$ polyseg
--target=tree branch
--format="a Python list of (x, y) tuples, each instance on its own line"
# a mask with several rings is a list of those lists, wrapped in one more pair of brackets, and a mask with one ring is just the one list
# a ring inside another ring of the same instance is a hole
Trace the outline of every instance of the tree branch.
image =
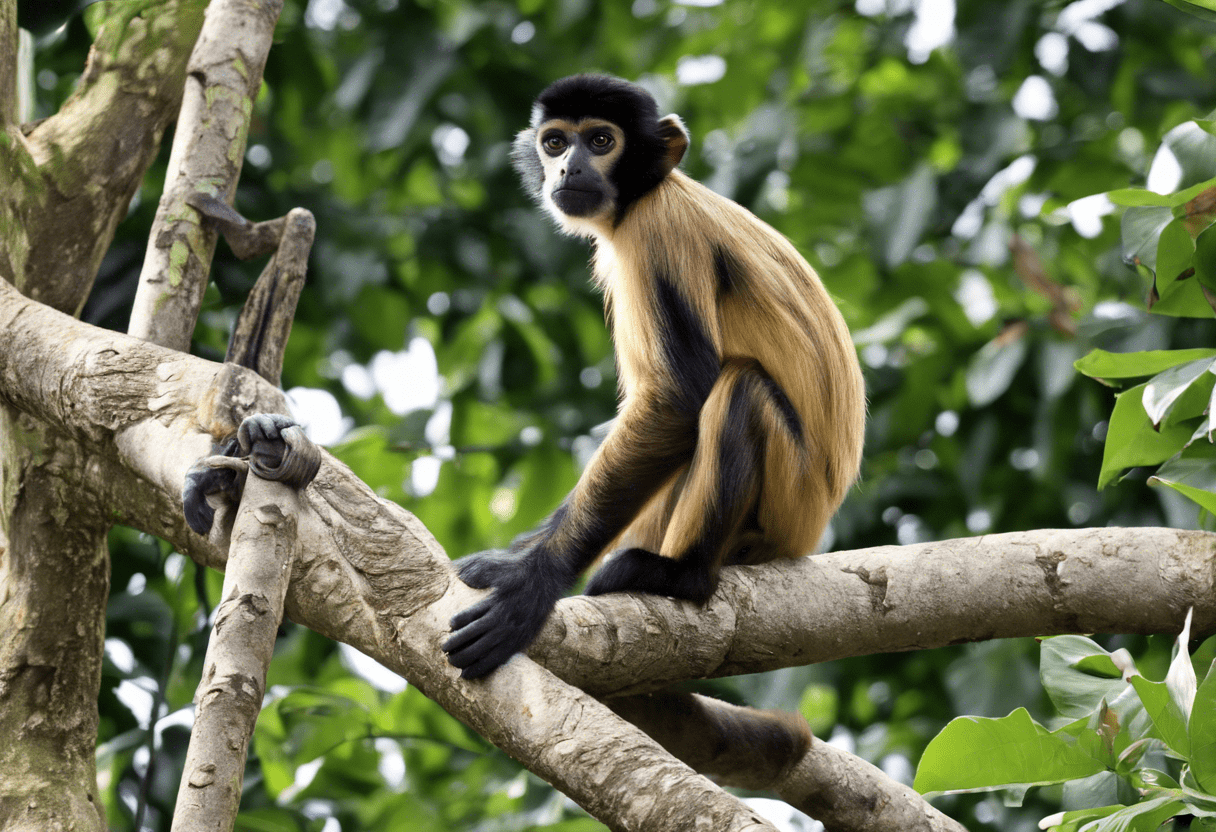
[(118, 223), (123, 219), (180, 101), (187, 55), (199, 32), (205, 0), (168, 0), (104, 4), (105, 21), (96, 38), (78, 88), (57, 113), (39, 124), (16, 149), (36, 166), (22, 192), (10, 194), (21, 207), (21, 220), (29, 240), (26, 264), (13, 276), (22, 292), (68, 314), (79, 314)]
[[(684, 678), (760, 670), (878, 652), (924, 648), (967, 640), (1071, 632), (1177, 632), (1186, 606), (1195, 606), (1195, 631), (1210, 631), (1216, 618), (1213, 572), (1216, 535), (1165, 529), (1082, 529), (1020, 533), (828, 554), (787, 563), (727, 570), (719, 593), (704, 609), (667, 599), (625, 595), (567, 599), (560, 604), (531, 654), (568, 680), (602, 695), (653, 689)], [(412, 514), (377, 497), (345, 467), (328, 457), (315, 484), (304, 492), (299, 535), (306, 543), (296, 563), (286, 604), (288, 617), (325, 635), (347, 642), (402, 674), (444, 707), (601, 817), (624, 816), (621, 828), (671, 828), (621, 808), (652, 782), (678, 783), (701, 801), (721, 793), (683, 767), (673, 769), (664, 754), (597, 703), (518, 658), (484, 682), (462, 683), (439, 652), (451, 615), (479, 596), (454, 579), (444, 552)], [(10, 336), (0, 347), (0, 391), (12, 404), (95, 447), (114, 509), (131, 525), (167, 539), (205, 564), (223, 567), (224, 531), (208, 542), (186, 532), (177, 500), (184, 471), (211, 446), (206, 430), (231, 431), (241, 413), (218, 406), (237, 385), (240, 407), (253, 409), (279, 395), (257, 377), (80, 324), (0, 286), (0, 327)], [(624, 772), (613, 760), (631, 761)]]
[[(723, 830), (772, 829), (736, 799), (670, 756), (655, 742), (594, 699), (521, 657), (482, 682), (463, 682), (439, 650), (452, 616), (479, 596), (456, 579), (445, 554), (421, 524), (400, 507), (379, 499), (343, 465), (327, 458), (315, 483), (303, 493), (298, 535), (309, 544), (298, 554), (285, 607), (291, 619), (378, 657), (453, 714), (610, 825), (620, 830), (693, 829), (704, 822)], [(11, 336), (0, 348), (0, 390), (14, 405), (88, 443), (109, 485), (113, 508), (135, 527), (152, 529), (201, 561), (218, 566), (226, 540), (220, 516), (211, 543), (181, 530), (180, 484), (188, 466), (210, 446), (210, 437), (197, 431), (233, 419), (233, 411), (217, 407), (234, 377), (249, 386), (236, 400), (252, 404), (268, 386), (252, 373), (185, 356), (127, 336), (95, 329), (20, 296), (9, 286), (0, 284), (0, 326)]]
[(28, 447), (36, 431), (9, 407), (0, 408), (0, 454), (4, 456), (5, 477), (0, 492), (4, 528), (0, 536), (0, 736), (7, 738), (0, 746), (0, 828), (26, 830), (54, 828), (70, 817), (82, 831), (105, 829), (103, 809), (97, 797), (95, 754), (98, 725), (97, 695), (101, 677), (106, 605), (109, 593), (108, 524), (91, 492), (81, 488), (78, 475), (90, 465), (79, 444), (48, 431), (39, 436), (36, 455)]
[(129, 328), (130, 334), (183, 352), (188, 350), (207, 281), (217, 236), (215, 231), (205, 227), (186, 199), (200, 191), (231, 204), (242, 167), (252, 106), (260, 86), (282, 0), (212, 0), (188, 67), (188, 75), (163, 192), (150, 235)]
[(248, 747), (264, 697), (267, 672), (272, 656), (298, 540), (296, 534), (297, 494), (292, 488), (250, 475), (236, 519), (223, 590), (223, 600), (218, 608), (195, 700), (196, 712), (172, 823), (174, 832), (233, 828), (239, 806)]
[[(857, 757), (820, 741), (814, 741), (791, 767), (780, 768), (784, 755), (774, 753), (770, 720), (801, 721), (801, 716), (770, 711), (762, 712), (697, 695), (666, 693), (620, 697), (608, 700), (608, 707), (643, 729), (677, 757), (698, 771), (714, 775), (719, 782), (748, 789), (774, 791), (791, 805), (834, 830), (899, 830), (903, 832), (967, 832), (961, 825), (932, 807), (911, 788), (893, 780), (878, 768)], [(759, 732), (757, 744), (738, 741)]]
[(931, 648), (971, 641), (1080, 632), (1178, 633), (1187, 608), (1194, 607), (1196, 633), (1216, 631), (1216, 534), (1166, 528), (1101, 528), (1021, 532), (829, 553), (785, 562), (724, 570), (720, 590), (704, 608), (653, 596), (621, 595), (564, 599), (529, 654), (566, 680), (599, 695), (651, 690), (681, 679), (744, 674), (874, 653)]

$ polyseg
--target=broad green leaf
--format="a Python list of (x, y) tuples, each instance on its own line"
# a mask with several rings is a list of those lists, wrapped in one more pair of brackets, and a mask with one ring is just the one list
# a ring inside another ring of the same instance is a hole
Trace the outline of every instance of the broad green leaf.
[(1194, 770), (1188, 766), (1183, 769), (1180, 779), (1180, 783), (1183, 799), (1191, 813), (1199, 817), (1216, 818), (1216, 797), (1197, 780)]
[(1175, 194), (1162, 194), (1140, 188), (1126, 188), (1107, 192), (1107, 197), (1113, 204), (1131, 207), (1174, 207), (1178, 202)]
[(1184, 759), (1189, 758), (1191, 750), (1189, 722), (1196, 695), (1196, 678), (1187, 650), (1192, 612), (1188, 611), (1183, 629), (1175, 643), (1171, 664), (1164, 682), (1153, 682), (1141, 676), (1135, 676), (1131, 680), (1152, 721), (1157, 733), (1167, 745)]
[(1086, 777), (1104, 770), (1105, 766), (1085, 751), (1071, 738), (1060, 732), (1051, 732), (1033, 720), (1024, 708), (1019, 708), (1006, 717), (998, 719), (963, 717), (954, 719), (930, 743), (923, 754), (913, 787), (921, 793), (987, 790), (1014, 785), (1039, 785)]
[[(1176, 208), (1183, 205), (1205, 190), (1216, 185), (1216, 179), (1210, 179), (1191, 186), (1183, 190), (1168, 194), (1161, 194), (1143, 189), (1135, 188), (1118, 189), (1107, 193), (1107, 198), (1115, 204), (1131, 207), (1163, 207)], [(1195, 122), (1202, 127), (1206, 122)]]
[(1044, 688), (1062, 715), (1072, 718), (1083, 718), (1096, 711), (1102, 701), (1111, 702), (1127, 689), (1128, 683), (1123, 680), (1123, 673), (1103, 648), (1091, 639), (1076, 635), (1064, 635), (1043, 639), (1040, 653), (1040, 676)]
[(1177, 491), (1198, 504), (1211, 513), (1216, 514), (1216, 453), (1208, 458), (1180, 458), (1167, 461), (1149, 480), (1150, 485), (1164, 485)]
[(1158, 241), (1162, 232), (1174, 219), (1173, 212), (1169, 207), (1130, 207), (1124, 212), (1121, 222), (1121, 235), (1123, 252), (1125, 259), (1145, 266), (1155, 272), (1157, 265)]
[(1154, 832), (1168, 819), (1183, 810), (1184, 804), (1174, 795), (1166, 794), (1126, 807), (1091, 824), (1081, 827), (1084, 832)]
[(1145, 386), (1142, 397), (1144, 409), (1153, 425), (1159, 425), (1165, 418), (1174, 404), (1193, 383), (1206, 376), (1213, 365), (1213, 359), (1202, 358), (1173, 367), (1154, 376)]
[(1216, 314), (1204, 295), (1202, 286), (1198, 280), (1192, 278), (1174, 282), (1168, 294), (1152, 305), (1150, 311), (1156, 314), (1173, 317), (1214, 318)]
[(1102, 807), (1076, 810), (1061, 812), (1043, 819), (1040, 823), (1040, 828), (1050, 832), (1077, 832), (1086, 824), (1097, 819), (1106, 817), (1125, 808), (1122, 804)]
[[(1188, 443), (1188, 447), (1200, 439), (1206, 439), (1209, 443), (1213, 441), (1213, 432), (1214, 428), (1213, 423), (1210, 417), (1205, 417), (1196, 429)], [(1213, 398), (1216, 399), (1216, 388), (1214, 388), (1213, 394)], [(1210, 414), (1212, 405), (1210, 401), (1208, 411)]]
[(1196, 692), (1190, 725), (1191, 759), (1191, 771), (1200, 785), (1210, 794), (1216, 795), (1216, 673), (1210, 670)]
[(1158, 239), (1156, 281), (1157, 290), (1161, 298), (1165, 298), (1169, 294), (1181, 274), (1192, 265), (1196, 246), (1194, 241), (1181, 220), (1174, 220), (1164, 227)]
[(1206, 348), (1179, 350), (1160, 350), (1125, 353), (1116, 353), (1095, 349), (1075, 363), (1076, 369), (1086, 376), (1104, 381), (1154, 376), (1174, 366), (1204, 358), (1216, 358), (1216, 349)]
[(1216, 22), (1216, 12), (1207, 6), (1187, 0), (1164, 0), (1169, 4), (1200, 19)]
[(1158, 465), (1175, 454), (1184, 447), (1190, 438), (1192, 430), (1184, 426), (1163, 426), (1160, 431), (1154, 429), (1142, 404), (1145, 385), (1138, 385), (1119, 394), (1109, 423), (1098, 487), (1103, 488), (1115, 479), (1123, 469), (1145, 465)]
[[(1163, 145), (1172, 153), (1182, 174), (1180, 184), (1185, 191), (1204, 185), (1216, 176), (1216, 136), (1207, 130), (1204, 125), (1192, 120), (1184, 122), (1169, 130), (1164, 137)], [(1159, 157), (1154, 160), (1154, 166), (1163, 163)], [(1150, 167), (1150, 177), (1153, 172)], [(1200, 0), (1206, 4), (1207, 0)]]
[(1192, 260), (1196, 276), (1200, 283), (1210, 291), (1216, 288), (1216, 226), (1209, 225), (1198, 236), (1195, 241), (1195, 253)]
[(1150, 681), (1141, 676), (1135, 676), (1131, 681), (1153, 722), (1155, 730), (1171, 749), (1184, 758), (1189, 754), (1189, 742), (1186, 716), (1171, 699), (1165, 683)]

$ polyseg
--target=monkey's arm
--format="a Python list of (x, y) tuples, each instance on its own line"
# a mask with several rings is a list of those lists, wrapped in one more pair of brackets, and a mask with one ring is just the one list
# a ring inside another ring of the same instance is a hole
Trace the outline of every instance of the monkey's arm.
[(509, 553), (484, 553), (460, 559), (457, 567), (461, 580), (475, 588), (494, 588), (494, 593), (452, 618), (453, 633), (444, 646), (451, 664), (462, 669), (463, 678), (483, 677), (530, 644), (543, 625), (557, 600), (630, 522), (673, 473), (690, 458), (695, 444), (696, 411), (667, 404), (668, 396), (635, 396), (623, 411), (573, 491), (536, 533), (516, 541)]

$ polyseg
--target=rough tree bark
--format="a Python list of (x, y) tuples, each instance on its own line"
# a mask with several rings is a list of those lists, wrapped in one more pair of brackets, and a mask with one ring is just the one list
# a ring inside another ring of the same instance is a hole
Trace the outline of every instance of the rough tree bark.
[[(104, 828), (104, 815), (96, 797), (95, 755), (98, 693), (110, 568), (106, 540), (110, 519), (96, 486), (97, 463), (78, 443), (5, 403), (0, 408), (0, 544), (4, 549), (0, 570), (0, 735), (14, 739), (0, 745), (0, 825), (7, 829)], [(84, 303), (100, 261), (180, 101), (186, 54), (198, 31), (203, 3), (198, 0), (171, 0), (146, 20), (138, 12), (149, 3), (116, 4), (98, 36), (78, 88), (60, 112), (26, 132), (15, 121), (16, 4), (0, 1), (0, 214), (0, 278), (54, 307), (75, 314)]]
[(205, 659), (202, 678), (195, 697), (196, 713), (172, 822), (172, 832), (200, 832), (232, 828), (239, 808), (248, 745), (264, 699), (268, 666), (272, 657), (298, 541), (296, 533), (297, 495), (293, 488), (250, 476), (234, 526), (222, 596)]

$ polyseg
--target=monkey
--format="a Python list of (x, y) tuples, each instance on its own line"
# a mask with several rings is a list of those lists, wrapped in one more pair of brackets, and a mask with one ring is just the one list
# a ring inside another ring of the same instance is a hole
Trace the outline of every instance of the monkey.
[(443, 650), (464, 679), (482, 678), (531, 644), (558, 600), (595, 561), (605, 559), (586, 584), (586, 595), (641, 591), (704, 604), (717, 588), (721, 567), (811, 554), (859, 471), (865, 420), (865, 396), (861, 371), (846, 323), (813, 269), (785, 237), (741, 206), (692, 179), (677, 168), (691, 142), (682, 122), (674, 114), (660, 118), (654, 97), (637, 85), (606, 75), (582, 74), (555, 81), (535, 99), (530, 124), (513, 142), (512, 159), (526, 190), (567, 234), (591, 239), (593, 282), (601, 289), (614, 346), (619, 390), (618, 418), (572, 490), (536, 531), (515, 541), (508, 551), (472, 554), (457, 561), (458, 576), (468, 586), (494, 592), (455, 615)]

